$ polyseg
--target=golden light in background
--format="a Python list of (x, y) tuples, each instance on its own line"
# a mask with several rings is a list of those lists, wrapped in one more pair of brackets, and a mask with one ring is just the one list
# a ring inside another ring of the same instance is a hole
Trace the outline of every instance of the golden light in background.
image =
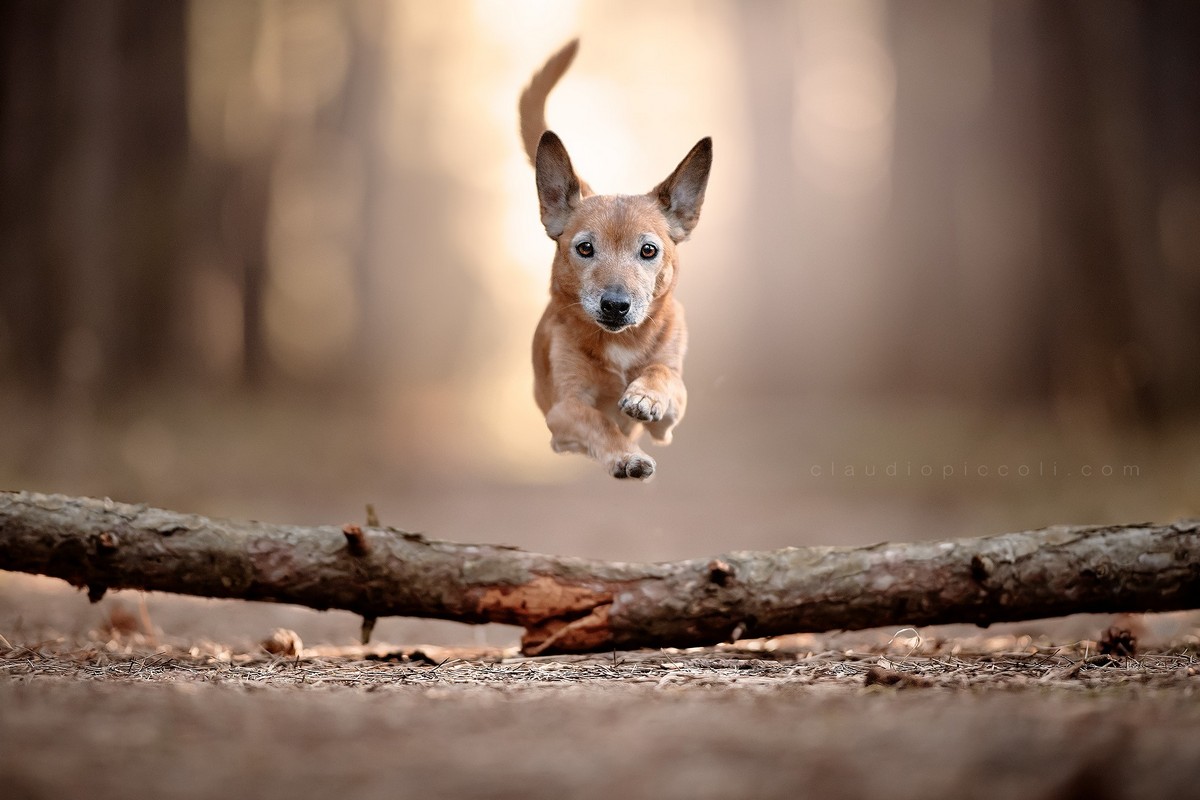
[[(563, 137), (578, 172), (599, 192), (632, 193), (647, 191), (668, 174), (699, 137), (711, 133), (712, 120), (727, 116), (732, 55), (727, 50), (719, 16), (687, 13), (676, 5), (516, 4), (476, 2), (477, 36), (501, 35), (508, 45), (502, 52), (504, 67), (480, 96), (478, 105), (488, 109), (488, 122), (500, 147), (488, 175), (500, 164), (499, 177), (488, 189), (488, 210), (484, 219), (506, 247), (502, 258), (477, 261), (480, 278), (496, 303), (521, 310), (522, 324), (488, 334), (499, 339), (496, 354), (474, 377), (471, 395), (478, 399), (470, 411), (484, 430), (491, 457), (509, 473), (515, 465), (521, 474), (538, 481), (570, 479), (591, 466), (579, 459), (566, 459), (551, 453), (544, 421), (532, 399), (530, 337), (546, 301), (553, 246), (538, 221), (534, 175), (516, 133), (516, 95), (543, 60), (574, 36), (583, 38), (579, 58), (549, 99), (546, 123)], [(661, 32), (656, 41), (629, 39), (628, 30), (635, 21)]]
[(354, 333), (357, 298), (350, 279), (352, 268), (347, 251), (326, 239), (307, 240), (296, 236), (272, 248), (270, 278), (265, 307), (265, 317), (272, 356), (282, 368), (294, 375), (303, 376), (326, 366), (344, 356)]
[[(738, 125), (737, 39), (728, 33), (734, 9), (671, 3), (464, 0), (442, 3), (347, 3), (336, 0), (208, 0), (189, 4), (189, 112), (195, 141), (206, 158), (269, 177), (266, 231), (267, 281), (262, 302), (267, 352), (283, 371), (299, 376), (327, 370), (359, 343), (354, 337), (368, 327), (375, 347), (385, 437), (395, 437), (397, 455), (413, 451), (415, 418), (444, 461), (468, 460), (487, 472), (543, 480), (569, 476), (586, 465), (553, 455), (541, 415), (533, 402), (529, 342), (546, 298), (552, 246), (539, 225), (534, 179), (517, 135), (516, 96), (545, 58), (574, 35), (584, 37), (582, 56), (549, 103), (549, 123), (562, 134), (581, 172), (601, 192), (642, 192), (663, 179), (701, 135), (716, 135), (723, 148), (712, 209), (736, 202), (738, 152), (727, 134)], [(223, 371), (231, 362), (229, 349), (240, 347), (241, 277), (247, 253), (218, 244), (196, 256), (207, 265), (193, 286), (197, 326), (222, 333), (197, 333), (197, 344), (210, 368)], [(337, 128), (326, 109), (346, 96), (355, 41), (365, 30), (383, 62), (378, 111), (366, 136)], [(688, 280), (693, 296), (703, 290), (704, 275)], [(658, 32), (654, 37), (630, 37), (631, 27)], [(705, 231), (720, 225), (711, 210)], [(709, 286), (732, 279), (708, 276)]]
[(478, 36), (491, 38), (493, 42), (501, 44), (523, 42), (530, 53), (536, 56), (546, 42), (564, 42), (571, 37), (579, 34), (579, 15), (581, 3), (577, 0), (523, 0), (517, 3), (510, 0), (473, 0), (470, 4), (474, 27)]
[(188, 115), (192, 140), (206, 156), (218, 160), (245, 157), (256, 151), (272, 128), (267, 108), (257, 95), (250, 74), (250, 59), (255, 46), (260, 9), (256, 4), (235, 0), (210, 0), (188, 3)]
[(886, 7), (880, 0), (857, 0), (834, 3), (810, 3), (802, 5), (798, 29), (794, 146), (797, 162), (816, 188), (830, 195), (860, 195), (878, 191), (890, 174), (896, 82), (894, 65), (885, 43)]
[[(647, 118), (637, 115), (637, 87), (624, 87), (610, 76), (581, 71), (575, 75), (569, 73), (559, 90), (549, 100), (548, 124), (559, 133), (571, 155), (576, 171), (600, 194), (630, 194), (647, 191), (668, 174), (683, 153), (677, 155), (664, 149), (658, 154), (652, 143), (658, 138), (646, 129)], [(651, 118), (656, 121), (665, 121), (670, 118), (655, 106)]]
[(279, 118), (272, 104), (266, 102), (259, 87), (248, 73), (240, 73), (231, 78), (226, 88), (220, 127), (218, 155), (223, 159), (233, 161), (249, 161), (265, 156), (277, 140), (281, 126)]
[[(423, 273), (416, 277), (394, 268), (381, 276), (390, 297), (415, 282), (436, 293), (422, 313), (436, 313), (440, 306), (454, 316), (452, 337), (465, 339), (463, 361), (448, 374), (436, 363), (415, 367), (444, 374), (414, 381), (412, 364), (389, 375), (383, 398), (389, 452), (412, 453), (421, 447), (412, 434), (412, 419), (422, 418), (426, 436), (435, 430), (440, 459), (471, 464), (473, 469), (517, 480), (544, 480), (572, 473), (550, 450), (544, 425), (532, 399), (529, 341), (546, 296), (551, 245), (539, 225), (532, 170), (525, 161), (517, 131), (516, 96), (541, 59), (577, 31), (576, 2), (521, 3), (473, 2), (399, 5), (393, 17), (387, 109), (381, 135), (391, 167), (419, 193), (427, 183), (437, 182), (428, 195), (444, 199), (447, 206), (436, 210), (446, 228), (430, 257), (411, 264)], [(436, 278), (454, 261), (471, 270), (472, 290), (483, 294), (457, 297)], [(530, 61), (519, 64), (511, 44), (518, 39), (528, 41)], [(448, 352), (448, 343), (433, 339), (422, 362)], [(422, 333), (433, 338), (446, 327), (441, 319)], [(520, 202), (511, 202), (510, 189), (523, 194)], [(402, 339), (407, 322), (400, 325), (394, 340)]]
[[(189, 120), (194, 139), (204, 153), (214, 161), (269, 169), (267, 239), (268, 280), (263, 306), (269, 352), (285, 371), (300, 375), (329, 365), (346, 354), (355, 329), (358, 307), (354, 279), (363, 202), (364, 168), (356, 151), (344, 135), (318, 124), (317, 112), (340, 94), (346, 81), (350, 56), (350, 6), (331, 0), (266, 0), (257, 4), (233, 0), (207, 0), (189, 4)], [(215, 365), (226, 365), (233, 330), (240, 332), (241, 291), (229, 276), (238, 274), (238, 267), (216, 263), (196, 279), (194, 306), (198, 324), (206, 331), (198, 340), (202, 352)], [(203, 257), (218, 263), (219, 247)]]
[(354, 278), (364, 191), (363, 167), (360, 155), (345, 135), (318, 123), (316, 113), (341, 93), (347, 75), (350, 48), (348, 22), (344, 5), (327, 0), (269, 1), (264, 4), (260, 33), (252, 63), (253, 84), (264, 102), (288, 122), (279, 129), (269, 185), (267, 236), (268, 281), (264, 306), (268, 348), (275, 362), (286, 371), (299, 376), (330, 366), (349, 352), (359, 310)]
[[(437, 218), (437, 231), (410, 231), (413, 236), (437, 234), (437, 244), (392, 239), (404, 268), (374, 266), (383, 297), (397, 297), (415, 284), (434, 293), (422, 315), (443, 314), (427, 324), (381, 315), (395, 343), (411, 339), (416, 325), (430, 346), (403, 358), (387, 376), (382, 399), (389, 450), (412, 453), (421, 446), (411, 432), (415, 416), (437, 442), (442, 459), (459, 458), (481, 472), (509, 480), (566, 480), (590, 465), (555, 455), (548, 446), (549, 434), (532, 397), (531, 337), (546, 300), (553, 247), (538, 219), (534, 174), (518, 138), (517, 97), (543, 60), (575, 35), (584, 39), (580, 57), (549, 101), (548, 124), (563, 136), (580, 172), (601, 192), (645, 192), (666, 176), (699, 137), (715, 133), (713, 120), (728, 121), (738, 78), (724, 14), (702, 13), (689, 4), (476, 1), (467, 3), (395, 5), (386, 52), (389, 65), (381, 133), (391, 173), (401, 206), (430, 196), (445, 206), (421, 211)], [(439, 272), (457, 264), (469, 271), (470, 288), (464, 292), (456, 274)], [(655, 38), (629, 36), (633, 24), (657, 31)], [(725, 169), (737, 163), (735, 153), (726, 152)], [(420, 255), (406, 259), (405, 247)]]
[(263, 8), (262, 25), (252, 69), (255, 84), (264, 99), (287, 114), (307, 118), (338, 94), (346, 78), (351, 53), (345, 5), (327, 0), (267, 0)]
[(364, 207), (365, 167), (358, 149), (345, 137), (332, 132), (313, 134), (306, 131), (293, 137), (278, 155), (271, 176), (271, 204), (268, 237), (271, 243), (279, 241), (278, 237), (299, 238), (326, 238), (348, 247), (360, 239)]

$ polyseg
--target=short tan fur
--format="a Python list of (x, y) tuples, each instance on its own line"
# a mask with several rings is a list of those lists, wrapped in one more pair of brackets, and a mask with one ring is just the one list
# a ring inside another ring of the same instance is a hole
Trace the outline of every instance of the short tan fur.
[(644, 429), (659, 443), (668, 444), (686, 409), (687, 393), (681, 376), (688, 338), (681, 304), (673, 296), (679, 273), (677, 246), (687, 238), (698, 221), (712, 160), (712, 139), (703, 138), (666, 179), (648, 193), (636, 195), (596, 195), (576, 174), (561, 139), (546, 128), (544, 109), (547, 96), (570, 65), (579, 47), (575, 39), (551, 57), (522, 94), (519, 105), (522, 139), (535, 170), (542, 224), (557, 246), (551, 273), (550, 300), (534, 334), (533, 351), (536, 399), (552, 435), (551, 446), (558, 452), (581, 452), (602, 463), (614, 477), (648, 479), (656, 469), (655, 461), (637, 445)]

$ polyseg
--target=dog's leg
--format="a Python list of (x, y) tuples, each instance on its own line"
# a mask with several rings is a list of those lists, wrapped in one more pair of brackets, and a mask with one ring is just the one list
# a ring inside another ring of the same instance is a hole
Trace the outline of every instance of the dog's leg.
[(552, 434), (552, 447), (557, 452), (582, 452), (605, 465), (614, 477), (646, 479), (652, 475), (656, 465), (654, 460), (644, 452), (609, 419), (600, 411), (581, 399), (571, 398), (554, 403), (546, 415), (546, 422)]
[(644, 370), (638, 378), (631, 382), (619, 402), (620, 409), (629, 416), (642, 422), (655, 440), (663, 444), (669, 444), (672, 438), (672, 430), (682, 419), (686, 410), (687, 392), (681, 376), (676, 370), (661, 364), (652, 364)]

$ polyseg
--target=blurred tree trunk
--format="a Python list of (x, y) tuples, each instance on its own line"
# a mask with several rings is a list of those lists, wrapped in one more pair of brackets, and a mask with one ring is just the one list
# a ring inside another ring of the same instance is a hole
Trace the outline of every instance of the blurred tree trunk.
[[(1039, 106), (1042, 119), (1039, 166), (1046, 206), (1041, 273), (1045, 281), (1040, 312), (1044, 337), (1036, 346), (1038, 384), (1052, 394), (1098, 399), (1113, 421), (1156, 423), (1165, 412), (1195, 410), (1200, 402), (1200, 232), (1191, 231), (1191, 264), (1174, 274), (1166, 262), (1160, 218), (1167, 193), (1176, 185), (1200, 194), (1195, 142), (1200, 135), (1200, 104), (1195, 82), (1200, 15), (1193, 3), (1075, 2), (1034, 5), (1034, 33), (1041, 44)], [(1173, 80), (1173, 73), (1191, 61), (1191, 86)], [(1180, 147), (1179, 132), (1194, 132), (1187, 146)]]
[[(1134, 67), (1129, 46), (1092, 60), (1085, 16), (1103, 12), (1101, 3), (1084, 8), (1069, 2), (1033, 6), (1034, 32), (1039, 43), (1040, 95), (1036, 100), (1041, 124), (1037, 157), (1044, 204), (1038, 315), (1042, 318), (1041, 338), (1034, 343), (1036, 386), (1048, 396), (1100, 401), (1112, 415), (1124, 420), (1145, 418), (1155, 407), (1150, 384), (1140, 368), (1135, 378), (1126, 371), (1137, 363), (1127, 357), (1136, 344), (1131, 277), (1136, 266), (1124, 257), (1113, 186), (1107, 179), (1101, 84)], [(1121, 31), (1119, 40), (1134, 35)], [(1134, 393), (1131, 380), (1142, 390)]]
[(222, 219), (228, 252), (240, 270), (242, 298), (242, 382), (249, 387), (259, 387), (268, 373), (268, 352), (264, 316), (264, 306), (268, 271), (267, 258), (266, 230), (269, 199), (269, 163), (246, 162), (233, 169), (224, 171), (227, 178), (225, 212)]
[[(1200, 146), (1200, 3), (1176, 1), (1126, 5), (1113, 2), (1105, 8), (1106, 13), (1093, 15), (1091, 5), (1083, 7), (1082, 20), (1091, 35), (1090, 63), (1094, 65), (1106, 166), (1133, 297), (1135, 347), (1123, 359), (1131, 390), (1141, 406), (1155, 413), (1188, 413), (1200, 408)], [(1129, 53), (1125, 71), (1112, 51)]]
[(1200, 73), (1200, 6), (1194, 3), (1065, 2), (991, 5), (987, 93), (978, 120), (952, 108), (969, 52), (943, 44), (963, 22), (963, 7), (924, 1), (889, 7), (896, 43), (897, 119), (891, 248), (883, 257), (901, 262), (894, 293), (900, 306), (890, 371), (894, 384), (984, 398), (1030, 399), (1048, 406), (1082, 407), (1113, 423), (1153, 423), (1166, 413), (1186, 413), (1200, 407), (1200, 147), (1200, 97), (1195, 76)]
[(0, 5), (0, 55), (4, 71), (0, 83), (0, 233), (4, 242), (0, 257), (0, 313), (10, 340), (4, 350), (16, 374), (47, 394), (70, 387), (88, 392), (118, 389), (130, 381), (156, 375), (168, 364), (176, 331), (181, 223), (178, 203), (188, 155), (185, 73), (185, 3), (154, 0), (65, 0), (53, 3), (16, 0)]
[(59, 143), (47, 132), (56, 130), (53, 102), (58, 75), (52, 61), (63, 8), (30, 0), (0, 4), (0, 145), (3, 149), (0, 169), (0, 259), (0, 311), (3, 315), (4, 354), (10, 359), (15, 372), (36, 388), (47, 392), (57, 380), (58, 354), (68, 314), (60, 300), (67, 277), (62, 260), (49, 246), (43, 218), (50, 203), (49, 187), (42, 177), (52, 169)]

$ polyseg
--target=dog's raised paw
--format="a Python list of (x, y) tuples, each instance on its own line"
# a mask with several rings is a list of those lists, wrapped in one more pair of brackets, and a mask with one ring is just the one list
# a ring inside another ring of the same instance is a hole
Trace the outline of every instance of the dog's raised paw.
[(656, 422), (662, 419), (666, 412), (668, 403), (655, 394), (629, 391), (619, 401), (619, 408), (627, 415), (635, 419), (645, 422)]
[(631, 478), (645, 480), (652, 476), (656, 467), (655, 460), (644, 454), (630, 453), (621, 457), (611, 468), (611, 474), (618, 479)]

